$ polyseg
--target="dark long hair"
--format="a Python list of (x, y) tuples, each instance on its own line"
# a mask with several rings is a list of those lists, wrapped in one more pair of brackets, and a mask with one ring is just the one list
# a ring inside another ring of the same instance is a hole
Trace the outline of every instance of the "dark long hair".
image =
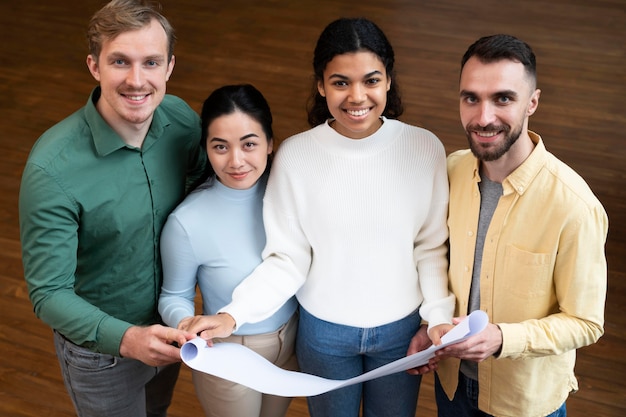
[[(261, 92), (250, 84), (240, 84), (236, 85), (225, 85), (213, 91), (204, 102), (202, 108), (200, 116), (201, 118), (202, 132), (200, 146), (207, 153), (208, 126), (217, 118), (239, 111), (247, 115), (259, 123), (268, 141), (273, 140), (273, 130), (272, 125), (273, 119), (270, 107), (267, 101)], [(214, 177), (216, 174), (210, 163), (208, 163), (205, 172), (199, 183), (200, 185), (209, 178)], [(268, 155), (268, 163), (266, 171), (270, 169), (272, 155)]]
[(384, 64), (387, 74), (391, 81), (391, 86), (387, 94), (387, 103), (382, 115), (391, 118), (398, 118), (403, 112), (403, 107), (401, 101), (397, 79), (394, 68), (395, 55), (392, 47), (382, 30), (374, 23), (364, 18), (341, 18), (332, 22), (324, 29), (319, 38), (314, 53), (313, 63), (314, 75), (313, 87), (307, 104), (308, 120), (310, 126), (317, 126), (332, 117), (327, 105), (325, 98), (320, 95), (317, 86), (318, 82), (323, 80), (323, 73), (328, 63), (337, 55), (361, 51), (370, 51), (379, 57)]

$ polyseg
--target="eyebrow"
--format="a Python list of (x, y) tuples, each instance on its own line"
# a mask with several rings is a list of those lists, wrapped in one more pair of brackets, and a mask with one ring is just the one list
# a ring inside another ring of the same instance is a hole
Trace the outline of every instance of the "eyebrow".
[[(366, 74), (365, 74), (363, 78), (365, 79), (370, 78), (376, 75), (380, 75), (381, 76), (383, 75), (381, 71), (375, 70), (371, 72)], [(335, 73), (328, 76), (329, 79), (335, 78), (339, 78), (345, 80), (349, 79), (350, 78), (346, 76), (341, 74)]]
[[(126, 60), (130, 60), (130, 57), (123, 53), (114, 51), (107, 55), (107, 59), (112, 60), (122, 59)], [(144, 61), (152, 61), (163, 62), (165, 61), (165, 57), (163, 55), (159, 54), (154, 54), (156, 55), (151, 55), (143, 58)]]
[[(259, 137), (257, 134), (253, 133), (250, 133), (243, 136), (238, 140), (243, 141), (249, 138), (254, 137), (258, 138)], [(212, 137), (208, 140), (211, 142), (228, 142), (227, 140), (222, 138), (216, 137)]]
[[(492, 96), (489, 96), (493, 98), (502, 97), (509, 97), (516, 98), (519, 96), (517, 92), (512, 90), (501, 90), (503, 91), (498, 91), (490, 95)], [(469, 90), (461, 90), (460, 93), (460, 97), (468, 97), (472, 96), (475, 97), (479, 95)]]
[(254, 133), (250, 133), (246, 135), (244, 135), (244, 136), (240, 138), (240, 142), (241, 141), (245, 140), (251, 137), (256, 137), (256, 138), (260, 137), (256, 134)]

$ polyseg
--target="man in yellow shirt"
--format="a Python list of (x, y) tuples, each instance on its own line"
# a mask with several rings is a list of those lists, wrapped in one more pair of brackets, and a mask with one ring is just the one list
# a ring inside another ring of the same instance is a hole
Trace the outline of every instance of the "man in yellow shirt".
[(607, 213), (583, 179), (546, 149), (540, 136), (528, 129), (529, 117), (536, 111), (541, 91), (537, 89), (535, 55), (526, 43), (507, 34), (483, 37), (469, 47), (462, 60), (460, 83), (460, 115), (471, 148), (449, 155), (450, 206), (449, 210), (450, 250), (449, 285), (457, 298), (456, 315), (463, 316), (479, 308), (488, 314), (490, 323), (485, 331), (463, 342), (441, 350), (436, 381), (436, 397), (440, 416), (566, 416), (565, 402), (569, 394), (578, 389), (574, 371), (576, 349), (596, 342), (603, 333), (607, 275), (604, 247), (608, 228)]

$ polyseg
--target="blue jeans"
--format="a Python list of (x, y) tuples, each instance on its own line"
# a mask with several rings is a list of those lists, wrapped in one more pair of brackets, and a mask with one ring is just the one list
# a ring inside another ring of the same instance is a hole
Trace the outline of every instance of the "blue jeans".
[(124, 417), (135, 416), (166, 417), (180, 368), (180, 362), (163, 367), (152, 367), (134, 359), (122, 358), (106, 354), (97, 353), (74, 344), (55, 331), (54, 336), (55, 347), (66, 387), (79, 417)]
[[(296, 347), (297, 360), (302, 371), (308, 373), (331, 379), (343, 380), (354, 377), (406, 356), (409, 343), (419, 328), (421, 319), (418, 310), (399, 321), (373, 328), (359, 328), (331, 323), (317, 318), (301, 308)], [(363, 399), (363, 417), (415, 417), (418, 394), (421, 377), (401, 372), (342, 388), (316, 396), (307, 398), (310, 417), (357, 417)]]
[[(435, 374), (435, 394), (438, 411), (438, 417), (490, 417), (492, 416), (478, 409), (478, 381), (466, 377), (463, 373), (459, 372), (459, 381), (458, 386), (452, 401), (450, 401), (444, 391), (437, 374)], [(566, 417), (566, 407), (564, 402), (558, 409), (545, 417)]]

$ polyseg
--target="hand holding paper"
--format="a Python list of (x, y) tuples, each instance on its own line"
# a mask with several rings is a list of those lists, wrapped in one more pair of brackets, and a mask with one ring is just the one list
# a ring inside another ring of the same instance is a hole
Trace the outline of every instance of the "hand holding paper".
[(482, 331), (488, 323), (487, 314), (481, 311), (474, 311), (445, 335), (442, 338), (442, 344), (400, 359), (361, 375), (347, 380), (332, 380), (304, 373), (284, 370), (274, 365), (251, 350), (239, 344), (225, 343), (217, 343), (212, 347), (208, 347), (204, 339), (196, 338), (183, 345), (181, 349), (181, 358), (190, 368), (220, 377), (246, 386), (263, 393), (287, 397), (310, 396), (318, 395), (332, 390), (424, 365), (433, 357), (436, 351), (444, 347), (464, 340)]

